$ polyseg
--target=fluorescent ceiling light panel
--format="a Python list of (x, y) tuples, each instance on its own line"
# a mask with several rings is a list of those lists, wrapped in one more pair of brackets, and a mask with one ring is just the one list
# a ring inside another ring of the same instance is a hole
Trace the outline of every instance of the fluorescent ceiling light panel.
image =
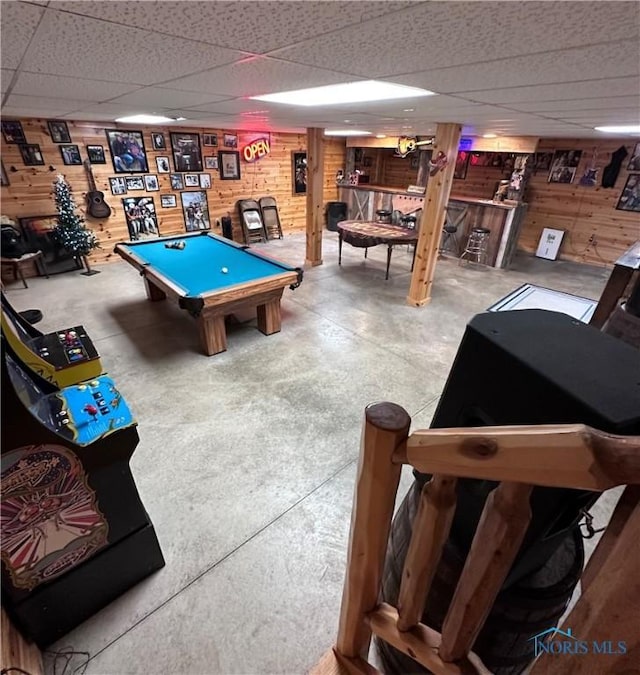
[(324, 135), (327, 136), (366, 136), (371, 135), (371, 132), (367, 131), (352, 129), (336, 129), (334, 130), (325, 130)]
[(618, 125), (616, 126), (607, 126), (595, 127), (595, 131), (596, 130), (609, 133), (640, 133), (640, 125)]
[[(174, 121), (175, 118), (172, 118), (164, 116), (149, 114), (137, 114), (118, 118), (114, 121), (123, 123), (156, 124), (164, 123)], [(178, 118), (182, 120), (187, 118)]]
[(250, 97), (255, 100), (308, 107), (326, 105), (331, 105), (368, 102), (431, 96), (435, 93), (424, 89), (395, 84), (383, 81), (367, 80), (304, 89)]

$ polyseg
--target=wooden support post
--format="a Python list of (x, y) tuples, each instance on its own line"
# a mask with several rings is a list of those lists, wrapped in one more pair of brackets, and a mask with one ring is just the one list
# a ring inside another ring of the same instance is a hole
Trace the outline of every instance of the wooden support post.
[(1, 609), (1, 644), (0, 667), (3, 673), (26, 673), (33, 675), (42, 675), (44, 671), (41, 653), (36, 645), (27, 641), (12, 624), (4, 609)]
[(418, 512), (412, 527), (412, 534), (403, 570), (398, 603), (399, 620), (397, 628), (405, 632), (420, 622), (428, 593), (442, 553), (444, 545), (448, 537), (456, 506), (456, 478), (438, 475), (434, 477), (423, 487), (418, 508)]
[(365, 620), (366, 614), (377, 606), (388, 538), (402, 465), (392, 462), (394, 451), (406, 441), (410, 425), (410, 417), (403, 408), (392, 403), (378, 403), (366, 407), (353, 504), (346, 575), (343, 592), (337, 643), (337, 650), (346, 657), (362, 657), (366, 659), (371, 637), (371, 631)]
[(314, 266), (322, 264), (323, 199), (324, 177), (324, 130), (317, 128), (307, 128), (307, 166), (306, 219), (306, 264)]
[(516, 556), (530, 521), (531, 513), (529, 500), (533, 485), (502, 482), (488, 497), (460, 578), (443, 624), (440, 657), (446, 661), (455, 661), (466, 656), (480, 632)]
[(445, 215), (445, 211), (449, 198), (455, 167), (461, 131), (461, 125), (451, 123), (443, 124), (439, 123), (437, 127), (432, 157), (432, 161), (436, 160), (439, 152), (443, 152), (448, 160), (447, 166), (429, 179), (425, 197), (425, 203), (419, 227), (419, 238), (416, 248), (416, 257), (407, 303), (416, 306), (422, 306), (430, 302), (432, 285)]
[[(638, 542), (640, 538), (640, 505), (637, 505), (627, 518), (597, 576), (593, 578), (564, 622), (562, 628), (571, 629), (574, 639), (586, 644), (587, 654), (577, 650), (570, 650), (560, 655), (556, 651), (549, 654), (543, 653), (531, 670), (532, 675), (590, 675), (594, 673), (617, 675), (637, 673), (640, 660), (640, 641), (638, 628), (640, 624), (640, 577), (638, 573)], [(561, 635), (551, 639), (563, 640)]]

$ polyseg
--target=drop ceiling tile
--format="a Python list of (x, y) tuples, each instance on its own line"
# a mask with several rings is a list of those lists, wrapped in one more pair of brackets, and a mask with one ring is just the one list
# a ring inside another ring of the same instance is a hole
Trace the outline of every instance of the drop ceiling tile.
[(558, 113), (562, 111), (576, 110), (589, 110), (629, 108), (640, 109), (640, 94), (634, 94), (636, 95), (599, 98), (578, 99), (572, 98), (568, 98), (564, 100), (556, 101), (543, 100), (508, 104), (512, 109), (530, 112), (551, 113)]
[(79, 109), (86, 104), (86, 102), (67, 99), (32, 96), (16, 95), (18, 94), (10, 94), (6, 103), (6, 107), (26, 109), (31, 110), (39, 115), (50, 114), (54, 116), (67, 113)]
[(2, 94), (9, 89), (8, 88), (12, 80), (13, 76), (15, 72), (14, 70), (2, 68), (0, 72), (0, 82)]
[(130, 104), (159, 109), (169, 109), (180, 107), (196, 106), (196, 105), (219, 100), (224, 100), (224, 97), (201, 93), (180, 91), (174, 89), (155, 87), (146, 87), (113, 99), (110, 102), (114, 104)]
[(41, 96), (56, 98), (69, 98), (77, 100), (99, 102), (136, 90), (136, 85), (61, 76), (26, 72), (19, 72), (19, 75), (13, 93), (22, 95)]
[(211, 103), (203, 105), (196, 105), (189, 107), (180, 107), (183, 109), (191, 111), (208, 112), (213, 112), (217, 114), (238, 114), (244, 112), (249, 112), (264, 111), (269, 112), (281, 108), (289, 109), (289, 106), (285, 106), (273, 104), (268, 104), (264, 102), (241, 98), (230, 98), (223, 101)]
[[(401, 12), (391, 21), (381, 19), (350, 27), (277, 51), (280, 57), (322, 68), (347, 71), (362, 76), (384, 77), (415, 71), (418, 63), (430, 68), (479, 63), (529, 54), (553, 52), (559, 48), (576, 47), (593, 42), (638, 39), (638, 9), (636, 3), (569, 2), (547, 3), (535, 2), (425, 2)], [(589, 69), (594, 63), (586, 63)]]
[(84, 119), (83, 114), (95, 114), (102, 115), (102, 119), (114, 119), (118, 117), (149, 112), (144, 106), (137, 105), (104, 103), (94, 104), (84, 102), (78, 107), (79, 115), (79, 119)]
[(640, 124), (640, 114), (636, 111), (599, 111), (599, 113), (592, 113), (583, 115), (579, 114), (574, 115), (566, 114), (567, 116), (555, 118), (564, 121), (576, 122), (587, 125), (600, 126), (611, 124)]
[(636, 76), (617, 77), (596, 80), (592, 79), (576, 82), (566, 82), (555, 84), (546, 84), (534, 86), (515, 86), (508, 88), (502, 88), (461, 92), (455, 95), (470, 101), (492, 103), (505, 103), (551, 101), (564, 101), (570, 99), (575, 99), (623, 96), (640, 91), (640, 79)]
[(411, 2), (390, 2), (386, 1), (341, 3), (321, 1), (301, 2), (277, 1), (249, 2), (201, 1), (179, 2), (111, 2), (83, 1), (55, 2), (56, 8), (147, 30), (151, 27), (157, 32), (259, 54), (288, 45), (301, 42), (350, 25), (358, 25), (364, 21), (400, 10), (411, 5)]
[(0, 9), (1, 60), (3, 68), (17, 68), (20, 63), (37, 27), (44, 10), (42, 7), (19, 2), (1, 2)]
[(251, 57), (229, 65), (188, 76), (164, 84), (175, 89), (222, 94), (230, 96), (250, 96), (338, 83), (358, 79), (343, 73), (319, 69), (266, 57)]
[(61, 74), (67, 76), (130, 83), (153, 84), (239, 59), (243, 53), (222, 48), (190, 42), (176, 37), (160, 36), (149, 31), (125, 26), (115, 26), (109, 23), (58, 11), (48, 8), (22, 64), (23, 68), (31, 72)]
[(635, 43), (626, 42), (617, 44), (594, 45), (587, 47), (533, 55), (516, 57), (492, 62), (471, 64), (461, 67), (444, 68), (390, 78), (384, 78), (398, 83), (421, 87), (444, 93), (467, 92), (475, 88), (480, 89), (502, 88), (512, 86), (566, 83), (583, 79), (603, 78), (622, 76), (638, 76), (640, 69), (640, 61), (638, 57), (638, 49)]

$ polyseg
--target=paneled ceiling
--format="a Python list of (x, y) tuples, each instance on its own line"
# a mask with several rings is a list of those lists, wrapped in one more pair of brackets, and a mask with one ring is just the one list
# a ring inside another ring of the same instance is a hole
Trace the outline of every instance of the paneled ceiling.
[[(437, 122), (461, 122), (465, 134), (530, 135), (552, 137), (598, 137), (593, 126), (640, 123), (640, 6), (639, 2), (437, 1), (234, 0), (230, 1), (57, 0), (41, 1), (4, 0), (0, 3), (2, 116), (35, 116), (111, 122), (116, 117), (147, 112), (187, 118), (180, 126), (270, 130), (301, 130), (308, 126), (360, 128), (375, 133), (410, 135), (432, 133)], [(321, 85), (375, 78), (437, 91), (438, 96), (390, 102), (305, 108), (251, 101), (249, 96)]]

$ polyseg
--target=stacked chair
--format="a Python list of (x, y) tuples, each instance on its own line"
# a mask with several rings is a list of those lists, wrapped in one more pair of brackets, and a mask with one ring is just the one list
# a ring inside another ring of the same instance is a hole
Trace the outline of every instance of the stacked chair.
[(262, 213), (262, 217), (268, 240), (276, 238), (281, 239), (283, 238), (283, 234), (276, 201), (273, 197), (262, 197), (259, 201), (259, 205)]
[(251, 199), (238, 200), (237, 204), (238, 212), (243, 231), (244, 240), (246, 244), (265, 242), (270, 239), (283, 239), (283, 234), (276, 201), (273, 197), (263, 197), (258, 201)]

